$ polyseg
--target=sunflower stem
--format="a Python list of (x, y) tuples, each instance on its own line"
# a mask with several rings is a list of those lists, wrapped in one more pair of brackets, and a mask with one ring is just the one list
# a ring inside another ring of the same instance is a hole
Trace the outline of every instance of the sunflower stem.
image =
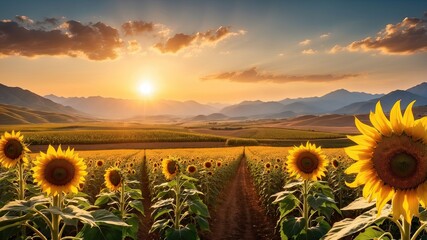
[(126, 203), (125, 205), (125, 182), (123, 178), (122, 180), (120, 194), (120, 205), (121, 219), (124, 220), (126, 214), (125, 207)]
[(420, 226), (411, 238), (411, 240), (416, 240), (419, 234), (427, 227), (427, 223), (424, 223), (424, 224)]
[(181, 188), (180, 183), (180, 174), (177, 175), (176, 180), (177, 182), (175, 186), (176, 201), (175, 218), (174, 225), (174, 229), (180, 229), (181, 206), (180, 197)]
[[(18, 160), (18, 165), (17, 163), (18, 169), (17, 168), (18, 180), (18, 185), (19, 189), (18, 194), (18, 200), (25, 200), (25, 188), (24, 169), (23, 160), (22, 158)], [(25, 225), (21, 225), (21, 239), (25, 239), (26, 237), (26, 227)]]
[(402, 227), (403, 232), (401, 232), (401, 239), (404, 240), (410, 240), (410, 234), (411, 224), (409, 223), (404, 219), (402, 219), (403, 225), (402, 223), (403, 229)]
[[(60, 228), (59, 230), (60, 225), (60, 221), (59, 216), (60, 215), (52, 213), (52, 240), (60, 240), (61, 238), (59, 234)], [(61, 212), (62, 211), (61, 206), (61, 193), (56, 194), (58, 195), (53, 196), (53, 206), (58, 208)]]
[(303, 189), (303, 217), (305, 220), (305, 229), (306, 233), (309, 227), (309, 207), (307, 199), (308, 195), (309, 185), (308, 187), (309, 183), (308, 180), (304, 180)]

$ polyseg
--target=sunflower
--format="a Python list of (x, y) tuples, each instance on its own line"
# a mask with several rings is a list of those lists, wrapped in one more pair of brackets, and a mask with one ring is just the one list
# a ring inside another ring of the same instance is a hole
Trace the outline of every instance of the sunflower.
[(30, 151), (24, 143), (23, 140), (23, 135), (20, 134), (20, 132), (15, 133), (13, 130), (12, 133), (5, 132), (1, 137), (0, 142), (0, 162), (4, 167), (9, 168), (13, 167), (17, 164), (19, 160), (22, 160), (23, 162), (28, 164), (28, 160), (24, 155)]
[(211, 168), (212, 167), (212, 163), (210, 161), (206, 161), (205, 163), (204, 161), (204, 167), (207, 168)]
[(268, 162), (266, 163), (265, 163), (264, 167), (267, 169), (271, 168), (271, 164)]
[(121, 187), (122, 181), (123, 176), (122, 175), (120, 168), (116, 167), (111, 167), (107, 169), (104, 175), (105, 183), (106, 187), (112, 191), (116, 191), (117, 190)]
[(332, 167), (335, 169), (337, 169), (339, 167), (339, 163), (337, 159), (333, 159), (331, 163), (332, 163)]
[(311, 180), (315, 181), (325, 175), (326, 167), (328, 164), (326, 157), (322, 152), (320, 147), (316, 148), (316, 144), (310, 144), (308, 141), (305, 146), (301, 144), (301, 147), (295, 147), (291, 150), (289, 152), (287, 159), (287, 168), (290, 176), (296, 176), (297, 178), (301, 177), (306, 180)]
[(370, 120), (373, 127), (364, 124), (356, 118), (355, 121), (356, 126), (362, 134), (355, 136), (348, 136), (348, 138), (359, 145), (346, 148), (345, 150), (348, 156), (357, 161), (344, 171), (348, 174), (357, 173), (355, 181), (347, 185), (353, 188), (364, 184), (363, 191), (363, 196), (369, 200), (376, 199), (376, 206), (379, 214), (384, 206), (388, 201), (392, 200), (392, 206), (393, 218), (398, 219), (401, 215), (409, 224), (414, 216), (418, 216), (419, 212), (419, 201), (424, 208), (427, 206), (427, 118), (415, 120), (413, 115), (412, 108), (414, 102), (410, 103), (402, 116), (400, 105), (400, 101), (397, 101), (392, 108), (390, 114), (390, 120), (387, 119), (382, 109), (380, 102), (377, 103), (375, 111), (370, 113)]
[(42, 189), (45, 192), (49, 195), (55, 196), (61, 193), (78, 193), (78, 188), (80, 183), (84, 183), (86, 174), (87, 176), (86, 165), (82, 158), (78, 157), (77, 153), (75, 154), (73, 149), (68, 148), (64, 153), (59, 145), (57, 152), (50, 144), (46, 154), (42, 152), (40, 154), (36, 159), (35, 163), (35, 167), (32, 167), (34, 180)]
[(216, 166), (219, 167), (223, 166), (222, 165), (222, 161), (217, 161), (217, 162)]
[(99, 160), (96, 162), (96, 166), (99, 167), (103, 166), (104, 162), (103, 160)]
[(187, 167), (186, 171), (191, 174), (195, 173), (197, 171), (197, 167), (194, 165), (191, 165), (187, 166)]
[(179, 167), (178, 162), (176, 159), (172, 158), (165, 158), (162, 162), (162, 172), (167, 180), (172, 180), (177, 174), (179, 170)]

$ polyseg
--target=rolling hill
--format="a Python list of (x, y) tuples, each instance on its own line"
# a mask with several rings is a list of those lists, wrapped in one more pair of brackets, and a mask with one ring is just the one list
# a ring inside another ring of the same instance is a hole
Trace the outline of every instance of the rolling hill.
[(33, 110), (28, 109), (28, 108), (9, 105), (0, 104), (0, 124), (6, 125), (9, 124), (17, 124), (40, 123), (64, 123), (73, 122), (94, 121), (92, 119), (59, 113), (41, 111)]
[(18, 87), (11, 87), (1, 84), (0, 85), (0, 104), (12, 105), (17, 106), (24, 107), (30, 109), (39, 111), (56, 113), (74, 115), (84, 115), (83, 113), (76, 110), (71, 107), (67, 107), (45, 98), (34, 93), (28, 90), (23, 89)]

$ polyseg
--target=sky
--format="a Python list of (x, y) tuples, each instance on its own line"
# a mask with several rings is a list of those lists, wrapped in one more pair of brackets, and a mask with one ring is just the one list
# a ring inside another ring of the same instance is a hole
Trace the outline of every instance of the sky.
[[(398, 89), (406, 89), (427, 80), (427, 1), (273, 1), (253, 1), (249, 0), (229, 1), (204, 1), (200, 0), (172, 1), (161, 0), (149, 1), (124, 1), (2, 1), (0, 9), (0, 83), (30, 90), (40, 95), (53, 94), (66, 97), (99, 96), (132, 99), (143, 99), (194, 100), (203, 103), (235, 103), (245, 100), (275, 101), (289, 98), (319, 96), (338, 89), (376, 93), (385, 93)], [(140, 85), (149, 82), (154, 90), (150, 96), (144, 96), (138, 90)]]

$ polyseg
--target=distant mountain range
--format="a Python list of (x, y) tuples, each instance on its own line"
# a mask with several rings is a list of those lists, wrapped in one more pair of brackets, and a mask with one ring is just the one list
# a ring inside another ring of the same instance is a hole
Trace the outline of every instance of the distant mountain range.
[(148, 101), (108, 98), (96, 96), (94, 97), (76, 97), (66, 98), (53, 95), (47, 95), (46, 98), (66, 106), (69, 106), (78, 110), (99, 118), (114, 119), (122, 119), (135, 118), (135, 116), (171, 115), (180, 116), (194, 116), (198, 114), (209, 114), (214, 113), (219, 110), (211, 106), (192, 101), (186, 101), (184, 102), (168, 100)]
[(402, 100), (402, 109), (410, 102), (416, 100), (416, 106), (427, 106), (427, 83), (422, 83), (406, 90), (398, 90), (385, 94), (371, 94), (360, 92), (350, 92), (344, 89), (340, 89), (319, 97), (300, 98), (292, 99), (287, 98), (279, 101), (244, 101), (238, 104), (227, 106), (221, 109), (219, 104), (213, 106), (192, 101), (183, 101), (161, 100), (151, 101), (133, 100), (99, 97), (75, 97), (67, 98), (54, 95), (40, 96), (30, 91), (15, 87), (10, 87), (0, 84), (0, 123), (4, 124), (8, 122), (19, 123), (60, 122), (75, 121), (93, 119), (116, 119), (134, 121), (178, 121), (182, 120), (199, 121), (211, 121), (257, 119), (276, 119), (291, 118), (306, 115), (312, 115), (345, 114), (349, 115), (360, 114), (366, 114), (374, 110), (377, 101), (381, 101), (384, 110), (389, 111), (396, 100)]

